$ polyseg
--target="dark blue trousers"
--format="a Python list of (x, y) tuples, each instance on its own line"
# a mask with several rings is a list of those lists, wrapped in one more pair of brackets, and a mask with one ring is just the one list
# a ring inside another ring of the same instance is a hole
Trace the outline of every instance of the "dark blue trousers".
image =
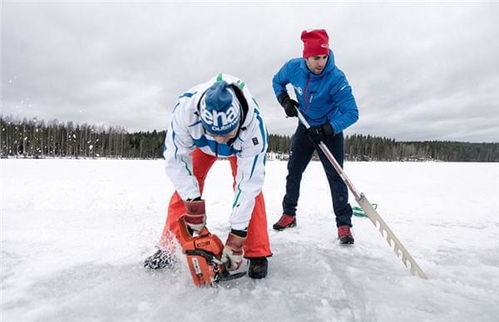
[[(348, 201), (348, 188), (320, 148), (310, 141), (306, 134), (306, 128), (300, 123), (291, 140), (290, 158), (288, 162), (288, 174), (286, 178), (286, 193), (283, 200), (283, 213), (288, 215), (295, 216), (300, 192), (300, 186), (302, 175), (310, 161), (314, 151), (316, 149), (326, 174), (330, 189), (333, 207), (336, 218), (336, 222), (337, 226), (347, 225), (351, 226), (352, 209)], [(343, 169), (344, 153), (344, 140), (343, 133), (342, 132), (330, 137), (324, 142), (339, 164)], [(317, 202), (321, 202), (320, 198)]]

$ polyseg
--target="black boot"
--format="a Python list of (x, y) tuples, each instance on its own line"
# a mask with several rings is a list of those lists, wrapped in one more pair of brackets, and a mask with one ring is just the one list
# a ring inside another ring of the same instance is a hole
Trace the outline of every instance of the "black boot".
[(144, 266), (145, 268), (154, 269), (172, 268), (174, 262), (172, 256), (169, 252), (161, 250), (159, 250), (147, 258), (144, 262)]
[(261, 258), (251, 258), (249, 259), (250, 263), (248, 271), (248, 275), (250, 278), (257, 279), (261, 279), (266, 277), (267, 275), (268, 267), (268, 263), (267, 258), (263, 257), (259, 257)]

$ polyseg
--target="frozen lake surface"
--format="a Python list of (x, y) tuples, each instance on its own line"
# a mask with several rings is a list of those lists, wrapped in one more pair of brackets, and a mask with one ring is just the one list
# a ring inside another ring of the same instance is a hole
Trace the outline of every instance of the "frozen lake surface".
[[(163, 161), (95, 160), (2, 160), (1, 251), (1, 305), (2, 321), (332, 321), (499, 321), (499, 163), (419, 163), (347, 162), (345, 169), (355, 186), (377, 205), (380, 214), (429, 277), (425, 281), (411, 275), (367, 218), (353, 217), (356, 244), (352, 247), (338, 246), (327, 182), (320, 163), (312, 162), (304, 175), (296, 228), (281, 232), (272, 231), (271, 225), (280, 217), (287, 163), (278, 161), (267, 162), (267, 175), (264, 190), (273, 255), (269, 262), (269, 276), (257, 281), (245, 277), (219, 288), (195, 289), (185, 265), (180, 265), (177, 270), (152, 272), (143, 269), (143, 260), (153, 252), (164, 223), (167, 203), (173, 190), (163, 170)], [(232, 193), (229, 163), (221, 160), (215, 164), (207, 179), (204, 198), (207, 202), (208, 227), (222, 239), (226, 238)]]

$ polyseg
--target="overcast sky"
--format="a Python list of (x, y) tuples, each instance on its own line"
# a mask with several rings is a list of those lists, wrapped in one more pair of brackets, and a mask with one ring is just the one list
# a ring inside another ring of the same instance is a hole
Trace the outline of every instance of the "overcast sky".
[(399, 140), (452, 140), (478, 142), (499, 142), (499, 3), (475, 2), (446, 2), (418, 4), (405, 1), (400, 3), (364, 2), (347, 3), (315, 2), (310, 3), (257, 1), (249, 2), (220, 1), (136, 2), (46, 2), (32, 3), (1, 1), (1, 42), (2, 114), (48, 120), (73, 121), (124, 127), (130, 131), (141, 130), (165, 130), (177, 97), (184, 91), (222, 72), (239, 77), (244, 80), (262, 108), (270, 133), (292, 135), (297, 119), (286, 119), (274, 96), (271, 85), (272, 77), (287, 59), (301, 56), (302, 46), (299, 35), (303, 29), (323, 28), (328, 31), (338, 67), (344, 71), (353, 89), (360, 111), (360, 120), (347, 130), (347, 134), (359, 133), (390, 137)]

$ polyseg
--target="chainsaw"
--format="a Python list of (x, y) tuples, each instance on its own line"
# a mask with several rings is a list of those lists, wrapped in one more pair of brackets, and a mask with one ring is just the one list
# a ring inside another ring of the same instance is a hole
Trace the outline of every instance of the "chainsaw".
[(224, 245), (218, 236), (210, 233), (206, 227), (201, 230), (197, 236), (192, 235), (186, 223), (183, 216), (178, 219), (178, 224), (180, 232), (179, 237), (179, 241), (182, 247), (182, 251), (186, 255), (189, 268), (195, 285), (199, 287), (209, 286), (216, 287), (218, 283), (239, 278), (245, 275), (247, 272), (229, 273), (221, 260)]

